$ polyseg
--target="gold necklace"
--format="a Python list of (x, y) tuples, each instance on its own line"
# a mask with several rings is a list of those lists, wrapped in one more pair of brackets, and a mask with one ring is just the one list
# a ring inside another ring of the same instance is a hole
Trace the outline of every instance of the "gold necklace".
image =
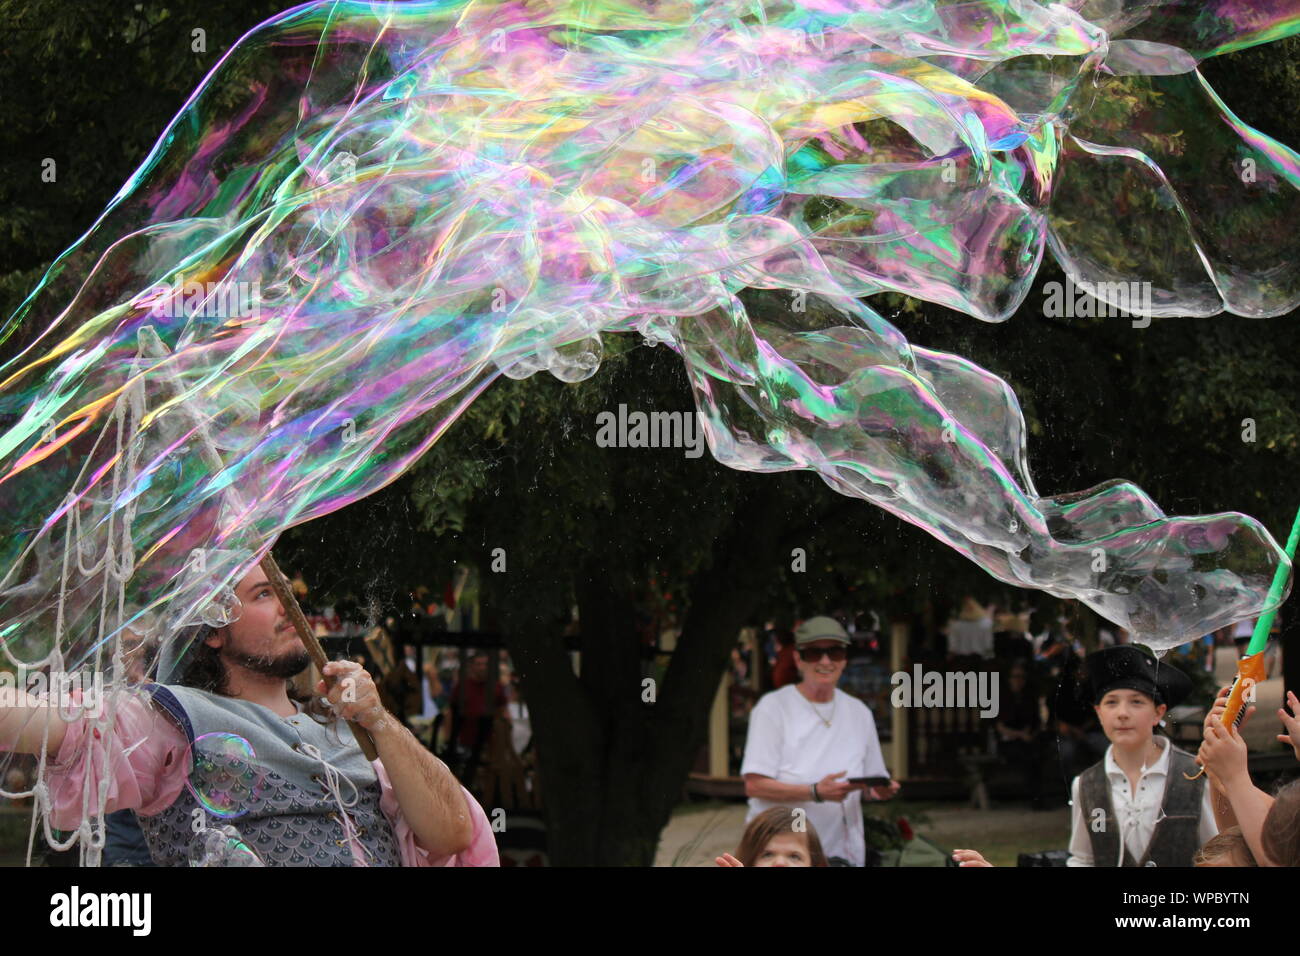
[(832, 725), (836, 702), (834, 691), (832, 691), (831, 710), (830, 718), (823, 717), (821, 713), (817, 708), (813, 701), (808, 698), (801, 693), (799, 694), (808, 704), (813, 710), (818, 719), (829, 729)]

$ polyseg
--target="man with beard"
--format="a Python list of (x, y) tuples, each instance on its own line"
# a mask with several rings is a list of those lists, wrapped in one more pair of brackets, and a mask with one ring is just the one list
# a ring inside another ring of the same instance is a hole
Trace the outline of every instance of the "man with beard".
[[(190, 651), (179, 684), (151, 684), (119, 704), (111, 730), (110, 760), (86, 759), (90, 738), (100, 735), (87, 719), (65, 721), (46, 702), (31, 698), (0, 710), (0, 749), (39, 752), (47, 719), (52, 823), (67, 830), (82, 825), (85, 793), (97, 793), (108, 763), (107, 811), (135, 809), (154, 861), (162, 866), (257, 861), (272, 866), (497, 865), (495, 848), (486, 815), (445, 766), (382, 707), (371, 675), (353, 661), (328, 663), (314, 699), (305, 702), (291, 697), (289, 680), (306, 669), (310, 660), (264, 573), (255, 567), (235, 587), (243, 611), (235, 622), (202, 633)], [(237, 851), (231, 861), (215, 861), (203, 854), (213, 845), (203, 831), (228, 829), (234, 823), (241, 841), (216, 841)], [(368, 762), (342, 720), (355, 720), (372, 735), (380, 760)]]

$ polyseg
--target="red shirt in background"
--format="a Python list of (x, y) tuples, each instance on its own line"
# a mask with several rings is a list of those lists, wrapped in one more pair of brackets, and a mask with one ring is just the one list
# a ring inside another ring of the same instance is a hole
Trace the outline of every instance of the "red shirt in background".
[[(477, 744), (481, 719), (487, 713), (486, 700), (487, 680), (480, 680), (470, 677), (464, 681), (463, 696), (461, 687), (457, 686), (452, 693), (452, 705), (459, 708), (460, 725), (457, 736), (459, 744), (464, 747), (470, 748)], [(506, 689), (504, 683), (498, 683), (494, 699), (494, 706), (499, 710), (505, 701)]]
[(772, 671), (772, 688), (776, 689), (798, 681), (798, 669), (796, 663), (796, 655), (795, 648), (792, 644), (779, 647)]

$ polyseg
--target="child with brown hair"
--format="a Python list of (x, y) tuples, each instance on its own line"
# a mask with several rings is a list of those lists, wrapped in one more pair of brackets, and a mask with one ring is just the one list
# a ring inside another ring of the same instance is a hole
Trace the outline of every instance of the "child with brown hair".
[(735, 855), (725, 853), (716, 859), (717, 865), (725, 867), (824, 867), (829, 865), (815, 829), (802, 810), (781, 806), (764, 811), (751, 820), (743, 834)]
[(1258, 865), (1239, 826), (1233, 826), (1222, 831), (1203, 845), (1197, 852), (1193, 859), (1193, 867), (1254, 867)]
[(1261, 843), (1264, 854), (1273, 866), (1300, 866), (1300, 781), (1293, 781), (1278, 791), (1264, 821), (1261, 833)]

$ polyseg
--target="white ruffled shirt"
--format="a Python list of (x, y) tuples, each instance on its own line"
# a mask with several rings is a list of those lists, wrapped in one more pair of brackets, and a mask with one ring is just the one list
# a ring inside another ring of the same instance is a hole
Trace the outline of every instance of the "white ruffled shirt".
[[(1168, 780), (1170, 757), (1170, 747), (1167, 738), (1156, 736), (1155, 740), (1162, 750), (1161, 756), (1152, 765), (1142, 768), (1136, 794), (1132, 790), (1127, 776), (1114, 759), (1113, 746), (1108, 748), (1104, 757), (1104, 767), (1110, 784), (1112, 806), (1122, 831), (1119, 858), (1114, 865), (1122, 866), (1125, 846), (1135, 861), (1140, 861), (1146, 850), (1162, 813), (1162, 806)], [(1089, 867), (1098, 865), (1093, 857), (1089, 826), (1080, 798), (1080, 778), (1076, 776), (1071, 786), (1072, 828), (1068, 866)], [(1209, 781), (1205, 784), (1197, 839), (1201, 846), (1218, 832), (1213, 810)]]

